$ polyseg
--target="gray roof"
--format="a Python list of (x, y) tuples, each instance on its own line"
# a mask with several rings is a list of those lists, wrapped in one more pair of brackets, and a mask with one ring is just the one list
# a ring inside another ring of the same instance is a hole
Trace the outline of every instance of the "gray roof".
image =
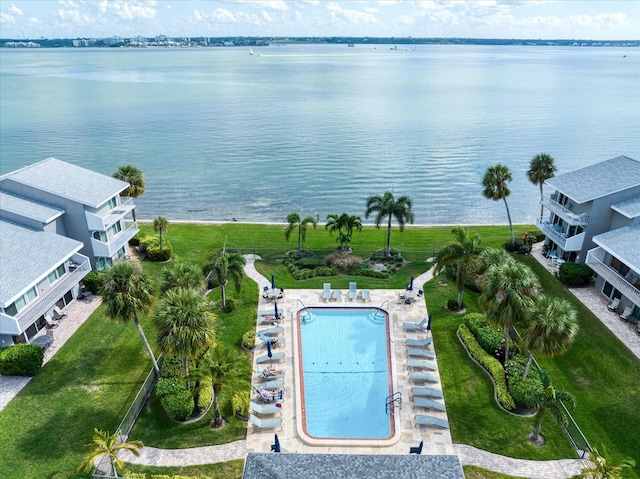
[(579, 204), (634, 187), (640, 186), (640, 162), (624, 156), (619, 156), (602, 162), (548, 179), (545, 184), (567, 196)]
[(59, 208), (41, 203), (16, 195), (0, 190), (0, 209), (13, 213), (20, 216), (38, 221), (44, 224), (48, 224), (58, 217), (64, 214), (64, 209)]
[(54, 233), (39, 231), (0, 219), (0, 279), (0, 304), (6, 306), (12, 302), (29, 287), (33, 285), (60, 264), (82, 248), (83, 243)]
[(88, 206), (96, 208), (121, 192), (128, 187), (128, 183), (116, 179), (54, 158), (49, 158), (42, 161), (7, 174), (2, 178), (10, 178), (15, 181), (59, 196)]
[(249, 453), (245, 463), (243, 479), (305, 479), (309, 478), (320, 479), (364, 479), (401, 479), (418, 478), (465, 479), (458, 456), (450, 455), (385, 455), (375, 454), (369, 455), (329, 454), (258, 453)]
[(637, 224), (620, 228), (592, 237), (594, 242), (613, 255), (636, 272), (640, 272), (640, 224)]
[(640, 216), (640, 196), (638, 196), (633, 198), (613, 204), (612, 208), (629, 218), (632, 219)]

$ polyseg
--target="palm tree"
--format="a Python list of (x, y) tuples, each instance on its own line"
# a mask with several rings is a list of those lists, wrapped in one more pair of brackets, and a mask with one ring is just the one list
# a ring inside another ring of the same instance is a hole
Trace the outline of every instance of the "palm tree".
[[(233, 349), (225, 347), (221, 345), (215, 345), (198, 363), (197, 369), (190, 375), (190, 379), (201, 384), (205, 379), (210, 379), (213, 390), (213, 399), (214, 415), (210, 425), (212, 427), (218, 427), (222, 425), (222, 417), (219, 408), (218, 400), (220, 392), (225, 385), (235, 389), (250, 387), (251, 364), (245, 356)], [(193, 393), (198, 393), (198, 387)], [(209, 383), (204, 381), (205, 384)]]
[[(112, 176), (117, 179), (129, 183), (129, 186), (122, 192), (122, 196), (137, 198), (144, 194), (146, 183), (143, 177), (142, 171), (133, 165), (124, 165), (119, 167), (117, 171)], [(136, 213), (134, 208), (132, 212), (134, 222), (136, 220)]]
[(360, 217), (356, 215), (350, 215), (346, 213), (342, 213), (339, 217), (337, 214), (331, 214), (327, 215), (327, 221), (324, 227), (332, 234), (337, 231), (338, 235), (337, 241), (340, 243), (340, 249), (345, 250), (349, 249), (349, 244), (352, 238), (353, 230), (355, 229), (360, 232), (362, 229), (362, 225)]
[(588, 453), (588, 458), (592, 466), (582, 469), (581, 473), (578, 477), (581, 479), (623, 479), (622, 468), (634, 468), (636, 464), (635, 460), (628, 458), (622, 459), (619, 464), (614, 464), (610, 457), (604, 444), (601, 447), (602, 453), (595, 447)]
[(523, 380), (526, 379), (534, 353), (551, 358), (564, 353), (570, 346), (578, 332), (577, 312), (568, 301), (558, 298), (553, 298), (542, 294), (537, 297), (529, 319), (521, 332), (524, 345), (530, 356), (524, 369)]
[(244, 267), (246, 263), (246, 259), (241, 254), (235, 253), (227, 253), (224, 247), (221, 252), (217, 257), (213, 256), (211, 264), (206, 268), (210, 268), (210, 272), (216, 279), (221, 288), (222, 298), (222, 308), (226, 311), (226, 297), (225, 286), (228, 284), (229, 280), (233, 281), (237, 293), (242, 292), (242, 285), (244, 277)]
[[(531, 159), (529, 167), (526, 173), (528, 178), (531, 183), (539, 185), (540, 191), (540, 199), (542, 203), (543, 197), (543, 185), (546, 180), (554, 177), (557, 168), (554, 162), (554, 158), (550, 155), (545, 153), (540, 153)], [(542, 219), (543, 213), (543, 207), (541, 203), (541, 207), (540, 219)]]
[(166, 354), (176, 354), (182, 357), (183, 370), (185, 379), (188, 375), (188, 359), (200, 356), (213, 343), (215, 336), (214, 322), (216, 317), (208, 311), (208, 300), (193, 289), (178, 288), (169, 290), (159, 302), (154, 312), (153, 321), (158, 330), (157, 343), (161, 351)]
[(479, 245), (481, 240), (478, 234), (472, 236), (461, 227), (456, 227), (452, 231), (456, 238), (456, 242), (445, 246), (436, 254), (435, 263), (434, 274), (438, 274), (448, 266), (452, 265), (456, 265), (456, 285), (458, 289), (458, 297), (457, 299), (458, 309), (461, 309), (464, 289), (466, 282), (476, 270), (479, 262), (479, 258), (480, 250)]
[(95, 467), (95, 460), (105, 455), (108, 457), (115, 477), (118, 477), (116, 469), (121, 468), (125, 465), (117, 453), (122, 450), (129, 451), (136, 456), (140, 455), (139, 449), (144, 448), (142, 441), (131, 441), (119, 442), (120, 438), (120, 432), (118, 431), (112, 435), (107, 432), (94, 428), (93, 443), (84, 446), (90, 452), (86, 459), (78, 468), (78, 472), (83, 473)]
[(307, 216), (303, 220), (298, 213), (290, 213), (287, 217), (288, 224), (285, 233), (285, 238), (288, 242), (293, 232), (293, 231), (297, 229), (298, 250), (298, 256), (301, 256), (302, 250), (302, 246), (306, 238), (308, 226), (310, 223), (314, 229), (317, 227), (317, 220), (311, 216)]
[(515, 244), (515, 238), (508, 204), (506, 198), (511, 194), (507, 184), (509, 182), (513, 179), (512, 174), (508, 167), (497, 163), (496, 165), (489, 167), (486, 171), (482, 182), (483, 188), (483, 195), (488, 199), (495, 201), (503, 200), (506, 208), (511, 235), (511, 245)]
[(125, 260), (116, 263), (104, 272), (104, 282), (101, 293), (102, 299), (106, 307), (106, 316), (124, 322), (133, 320), (151, 359), (156, 373), (160, 372), (157, 362), (138, 319), (138, 312), (143, 313), (150, 311), (154, 298), (152, 281), (143, 271), (140, 264)]
[(485, 310), (486, 318), (489, 323), (503, 328), (505, 345), (505, 355), (504, 362), (508, 361), (509, 355), (509, 330), (515, 325), (523, 322), (531, 309), (540, 289), (540, 285), (537, 277), (528, 266), (515, 260), (511, 257), (507, 257), (503, 262), (491, 265), (487, 272), (487, 279), (479, 299)]
[(170, 267), (165, 267), (163, 270), (163, 281), (161, 286), (161, 290), (163, 293), (171, 289), (177, 288), (181, 288), (199, 290), (204, 286), (204, 277), (200, 268), (193, 264), (189, 263), (177, 263)]
[(391, 192), (385, 192), (383, 196), (372, 196), (367, 199), (365, 214), (365, 218), (368, 218), (372, 213), (376, 213), (374, 221), (377, 229), (380, 225), (384, 219), (387, 219), (387, 229), (384, 256), (391, 256), (390, 248), (392, 219), (395, 218), (399, 225), (401, 233), (403, 232), (406, 223), (414, 224), (414, 215), (412, 211), (412, 200), (407, 196), (401, 196), (396, 200)]
[(535, 424), (534, 429), (530, 436), (530, 440), (535, 444), (540, 444), (540, 431), (544, 414), (548, 410), (555, 418), (560, 425), (566, 427), (568, 420), (567, 415), (562, 403), (565, 402), (573, 408), (575, 407), (575, 399), (571, 394), (552, 385), (549, 373), (545, 370), (541, 370), (540, 373), (543, 389), (536, 401), (538, 408), (535, 417)]
[(159, 243), (160, 249), (162, 252), (163, 244), (163, 233), (167, 232), (169, 223), (167, 219), (159, 215), (153, 222), (153, 228), (156, 233), (159, 233)]

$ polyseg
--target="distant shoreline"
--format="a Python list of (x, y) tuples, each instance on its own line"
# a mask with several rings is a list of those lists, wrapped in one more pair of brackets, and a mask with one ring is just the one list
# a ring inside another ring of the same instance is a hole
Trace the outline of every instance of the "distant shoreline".
[[(207, 225), (218, 225), (231, 224), (283, 226), (287, 226), (288, 222), (259, 222), (243, 221), (221, 220), (210, 221), (204, 220), (169, 220), (169, 224), (184, 224)], [(405, 228), (418, 227), (422, 228), (441, 227), (454, 227), (458, 226), (469, 227), (490, 227), (503, 226), (508, 227), (509, 223), (475, 224), (467, 224), (454, 223), (450, 224), (417, 224), (405, 225)], [(138, 219), (137, 222), (143, 224), (152, 224), (154, 220), (150, 219)], [(513, 226), (536, 226), (531, 223), (513, 223)], [(363, 224), (363, 227), (375, 227), (375, 224)], [(325, 222), (318, 222), (318, 226), (324, 226)], [(393, 224), (392, 227), (397, 227), (397, 224)], [(381, 230), (383, 227), (381, 224)]]

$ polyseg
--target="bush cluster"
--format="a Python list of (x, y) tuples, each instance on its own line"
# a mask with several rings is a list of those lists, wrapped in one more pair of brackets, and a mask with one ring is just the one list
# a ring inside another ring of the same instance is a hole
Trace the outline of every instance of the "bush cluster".
[(560, 282), (568, 287), (577, 286), (582, 286), (588, 284), (593, 276), (593, 272), (587, 265), (570, 262), (567, 262), (560, 265), (558, 275)]
[(297, 280), (302, 280), (316, 277), (329, 276), (335, 276), (339, 274), (339, 270), (337, 268), (333, 268), (326, 266), (323, 260), (317, 257), (307, 255), (297, 259), (290, 257), (284, 260), (284, 264), (292, 276)]
[(527, 244), (521, 239), (516, 239), (513, 245), (510, 240), (505, 243), (504, 248), (507, 252), (514, 253), (529, 253), (532, 248), (532, 244)]
[(31, 344), (16, 344), (0, 350), (0, 374), (8, 376), (33, 376), (41, 368), (44, 355), (43, 349), (37, 345)]
[(161, 251), (160, 248), (159, 237), (148, 235), (138, 237), (139, 244), (144, 246), (148, 259), (152, 261), (161, 262), (170, 260), (172, 256), (172, 244), (166, 239), (163, 240), (163, 247)]
[(374, 261), (383, 262), (387, 262), (391, 261), (400, 265), (403, 263), (403, 259), (399, 250), (391, 249), (390, 251), (390, 255), (386, 257), (384, 250), (377, 250), (371, 253), (370, 259)]
[(82, 280), (82, 284), (84, 285), (86, 291), (90, 291), (97, 294), (101, 291), (104, 284), (104, 272), (99, 270), (93, 270), (86, 275)]
[(504, 342), (504, 336), (502, 331), (498, 328), (487, 324), (484, 315), (480, 313), (472, 313), (465, 315), (464, 320), (465, 324), (473, 334), (475, 338), (485, 352), (497, 358), (502, 357)]
[(195, 405), (191, 392), (185, 387), (180, 358), (174, 357), (167, 357), (163, 360), (162, 375), (156, 383), (155, 392), (160, 401), (162, 407), (169, 417), (175, 420), (182, 421), (188, 419), (192, 415)]
[(485, 352), (476, 340), (473, 334), (465, 324), (461, 324), (458, 329), (458, 333), (473, 358), (479, 363), (491, 374), (496, 388), (498, 400), (503, 407), (508, 410), (516, 409), (515, 403), (507, 388), (504, 369), (502, 365), (497, 359)]
[(527, 407), (533, 407), (537, 404), (536, 397), (543, 393), (543, 388), (539, 370), (533, 364), (530, 368), (526, 380), (522, 380), (526, 364), (528, 357), (521, 355), (517, 355), (509, 359), (505, 366), (506, 377), (509, 391), (516, 404)]
[(354, 267), (349, 273), (350, 274), (356, 276), (373, 277), (371, 278), (387, 279), (390, 275), (390, 271), (377, 271), (370, 268), (364, 264), (359, 266)]
[(213, 399), (213, 390), (211, 386), (211, 381), (209, 378), (200, 382), (200, 388), (198, 392), (197, 406), (199, 411), (204, 411), (211, 403)]
[(248, 391), (239, 391), (232, 396), (231, 402), (234, 413), (244, 417), (248, 417), (249, 413), (250, 396)]
[(256, 332), (253, 330), (248, 330), (243, 334), (242, 339), (241, 341), (243, 346), (248, 349), (252, 349), (255, 347), (256, 339)]

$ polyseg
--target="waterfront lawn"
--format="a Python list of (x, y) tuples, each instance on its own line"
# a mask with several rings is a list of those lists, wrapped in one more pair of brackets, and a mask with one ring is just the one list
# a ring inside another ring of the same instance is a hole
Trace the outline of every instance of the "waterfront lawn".
[[(172, 477), (176, 475), (184, 476), (192, 478), (199, 477), (207, 477), (211, 479), (241, 479), (244, 466), (244, 460), (234, 460), (227, 462), (193, 466), (173, 467), (160, 467), (142, 466), (131, 464), (126, 464), (125, 470), (130, 472), (141, 473), (145, 473), (148, 477), (152, 475), (155, 477)], [(494, 479), (494, 476), (487, 476), (487, 479)], [(476, 479), (481, 479), (479, 475)]]

